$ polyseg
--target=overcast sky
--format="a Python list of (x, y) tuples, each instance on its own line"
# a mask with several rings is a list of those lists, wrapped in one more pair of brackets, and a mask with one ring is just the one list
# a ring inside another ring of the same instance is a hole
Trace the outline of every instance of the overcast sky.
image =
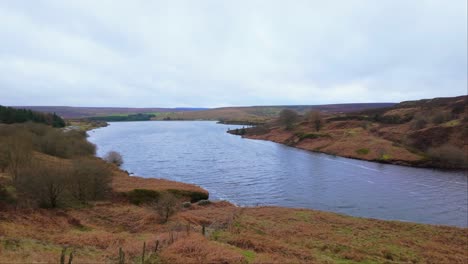
[(252, 105), (349, 103), (354, 102), (398, 102), (403, 100), (462, 95), (467, 94), (467, 0), (420, 1), (416, 0), (335, 0), (287, 0), (275, 1), (232, 0), (143, 1), (89, 0), (62, 1), (0, 0), (0, 105), (40, 105), (162, 107), (206, 107)]

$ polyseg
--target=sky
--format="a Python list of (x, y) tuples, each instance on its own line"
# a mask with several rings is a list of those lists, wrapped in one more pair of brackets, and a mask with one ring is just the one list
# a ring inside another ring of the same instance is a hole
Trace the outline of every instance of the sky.
[(45, 105), (147, 107), (207, 107), (265, 105), (295, 105), (368, 102), (395, 102), (427, 98), (467, 95), (467, 0), (326, 0), (234, 0), (177, 0), (159, 1), (137, 0), (128, 1), (110, 0), (0, 0), (0, 105)]

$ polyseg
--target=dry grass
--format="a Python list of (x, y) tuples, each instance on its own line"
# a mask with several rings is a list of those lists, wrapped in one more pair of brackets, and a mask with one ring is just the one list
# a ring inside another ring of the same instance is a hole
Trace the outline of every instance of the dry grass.
[[(369, 263), (467, 263), (468, 229), (365, 219), (309, 210), (271, 207), (240, 208), (224, 202), (204, 206), (194, 206), (189, 209), (185, 209), (171, 218), (167, 224), (161, 225), (157, 214), (149, 208), (136, 206), (125, 203), (100, 203), (88, 208), (63, 211), (59, 210), (10, 211), (2, 212), (0, 222), (0, 263), (57, 262), (59, 258), (61, 249), (65, 245), (74, 250), (76, 263), (101, 263), (116, 262), (119, 248), (123, 248), (130, 263), (136, 263), (141, 256), (143, 242), (147, 243), (148, 261), (160, 261), (164, 263)], [(160, 243), (158, 253), (153, 252), (157, 239)], [(206, 226), (206, 236), (201, 235), (202, 225)]]
[(244, 257), (238, 249), (238, 248), (214, 241), (210, 241), (200, 234), (194, 234), (186, 238), (179, 240), (165, 249), (161, 254), (161, 258), (165, 260), (168, 263), (198, 263), (202, 264), (207, 263), (247, 263)]
[[(298, 148), (346, 157), (374, 161), (397, 162), (403, 162), (410, 163), (420, 161), (423, 157), (410, 151), (404, 147), (390, 140), (380, 137), (361, 127), (363, 121), (336, 121), (328, 124), (319, 132), (327, 137), (309, 138), (301, 140), (297, 136), (297, 132), (308, 133), (316, 133), (314, 128), (307, 122), (303, 123), (293, 131), (289, 131), (279, 128), (274, 128), (268, 133), (261, 135), (247, 135), (247, 138), (268, 140), (293, 146)], [(365, 149), (370, 150), (364, 155), (359, 153), (358, 149)]]
[[(326, 122), (319, 133), (327, 136), (303, 137), (297, 135), (317, 134), (313, 122), (298, 122), (293, 129), (289, 131), (272, 122), (266, 124), (263, 134), (247, 129), (247, 134), (242, 136), (254, 139), (268, 140), (307, 150), (316, 151), (334, 155), (365, 160), (407, 165), (437, 167), (464, 168), (459, 161), (456, 165), (445, 162), (439, 162), (445, 158), (432, 159), (427, 151), (431, 148), (437, 148), (445, 144), (456, 146), (467, 149), (466, 139), (468, 135), (466, 113), (466, 96), (451, 98), (440, 98), (402, 103), (389, 110), (368, 110), (361, 113), (357, 113), (340, 120), (331, 115), (325, 118)], [(380, 120), (372, 117), (376, 115), (387, 117), (388, 121), (371, 122), (371, 120)], [(427, 120), (423, 127), (413, 125), (418, 119)], [(441, 117), (440, 122), (433, 122), (437, 117)], [(392, 121), (391, 117), (400, 117)], [(357, 114), (361, 118), (356, 118)], [(367, 151), (358, 151), (363, 149)]]
[(207, 191), (196, 185), (172, 181), (164, 179), (150, 178), (143, 178), (135, 176), (130, 176), (123, 172), (116, 172), (113, 180), (112, 185), (113, 189), (117, 192), (128, 192), (135, 189), (145, 189), (158, 191), (162, 191), (170, 189), (198, 192), (207, 193)]

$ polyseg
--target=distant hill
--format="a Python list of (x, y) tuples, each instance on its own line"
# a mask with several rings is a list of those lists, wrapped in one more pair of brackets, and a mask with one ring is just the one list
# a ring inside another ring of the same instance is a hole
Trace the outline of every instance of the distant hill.
[(238, 107), (226, 107), (197, 111), (170, 113), (166, 113), (158, 116), (154, 119), (161, 120), (165, 119), (186, 120), (217, 120), (229, 123), (243, 122), (262, 123), (277, 117), (280, 111), (284, 109), (291, 109), (301, 114), (302, 114), (310, 110), (317, 110), (326, 113), (334, 114), (345, 113), (370, 109), (387, 108), (395, 105), (395, 103), (357, 103), (353, 104), (339, 104), (317, 105), (308, 105), (262, 106)]
[(15, 108), (24, 108), (44, 112), (53, 112), (62, 117), (69, 119), (98, 117), (104, 120), (123, 120), (127, 118), (117, 118), (111, 116), (121, 116), (126, 117), (130, 115), (143, 114), (151, 114), (155, 115), (154, 120), (206, 120), (263, 122), (277, 116), (282, 109), (292, 109), (300, 113), (304, 113), (309, 110), (313, 109), (328, 113), (345, 113), (370, 109), (390, 107), (396, 103), (356, 103), (354, 104), (339, 104), (317, 105), (301, 105), (279, 106), (252, 106), (240, 107), (204, 108), (185, 108), (181, 107), (173, 108), (132, 108), (110, 107), (79, 107), (57, 106), (15, 106)]
[(303, 116), (296, 119), (293, 125), (288, 126), (282, 119), (274, 119), (260, 126), (246, 129), (229, 131), (231, 133), (254, 139), (269, 140), (295, 147), (308, 150), (352, 158), (405, 165), (428, 167), (453, 168), (468, 168), (468, 158), (466, 154), (468, 150), (468, 96), (460, 96), (448, 98), (437, 98), (412, 101), (405, 101), (388, 107), (372, 108), (335, 114), (323, 114), (319, 118), (312, 116)]
[(21, 108), (30, 109), (35, 111), (48, 112), (52, 112), (56, 113), (64, 118), (83, 118), (100, 116), (121, 115), (125, 115), (143, 113), (173, 112), (190, 111), (194, 111), (203, 110), (207, 108), (135, 108), (113, 107), (80, 107), (58, 106), (12, 106), (15, 108)]

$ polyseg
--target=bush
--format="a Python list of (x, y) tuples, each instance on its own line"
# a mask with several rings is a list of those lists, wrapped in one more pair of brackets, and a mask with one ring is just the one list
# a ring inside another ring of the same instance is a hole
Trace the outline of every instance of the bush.
[(9, 127), (2, 131), (0, 139), (0, 169), (2, 172), (6, 170), (10, 173), (13, 181), (16, 181), (18, 177), (19, 169), (24, 166), (27, 166), (31, 161), (32, 154), (33, 148), (31, 141), (31, 135), (26, 131), (16, 129), (13, 127)]
[(49, 208), (56, 208), (63, 200), (67, 184), (67, 179), (72, 171), (63, 164), (55, 164), (51, 165), (36, 161), (30, 166), (24, 167), (19, 171), (20, 176), (15, 184), (15, 186), (23, 199), (29, 199), (38, 204), (39, 206)]
[(211, 203), (211, 201), (207, 200), (199, 200), (197, 204), (201, 206), (204, 206), (212, 204)]
[(13, 203), (17, 201), (16, 191), (14, 187), (12, 186), (6, 186), (0, 185), (0, 202), (11, 203)]
[(182, 207), (185, 208), (190, 208), (192, 204), (189, 202), (184, 202), (183, 204), (182, 202)]
[(73, 197), (83, 203), (88, 203), (86, 201), (103, 199), (109, 193), (111, 188), (110, 186), (112, 174), (106, 164), (99, 160), (88, 158), (81, 158), (72, 161), (73, 171), (70, 176), (71, 176), (68, 182), (68, 188)]
[(186, 197), (190, 198), (190, 202), (194, 203), (204, 199), (208, 199), (209, 198), (209, 194), (204, 192), (190, 191), (186, 190), (170, 189), (166, 191), (170, 192), (178, 198), (186, 198)]
[(167, 192), (163, 192), (160, 197), (158, 201), (153, 206), (157, 213), (161, 216), (162, 220), (161, 223), (166, 223), (171, 215), (175, 213), (177, 210), (177, 206), (179, 202), (175, 196), (171, 193)]
[(96, 149), (94, 145), (86, 140), (86, 133), (78, 131), (73, 131), (64, 132), (60, 130), (56, 129), (52, 129), (47, 131), (45, 135), (37, 140), (38, 150), (46, 154), (63, 158), (71, 158), (81, 156), (94, 155)]
[(437, 124), (441, 124), (451, 119), (450, 118), (450, 117), (443, 113), (439, 113), (435, 115), (432, 119), (432, 123)]
[(127, 193), (127, 196), (130, 202), (136, 205), (137, 205), (156, 202), (159, 200), (161, 194), (158, 191), (145, 189), (135, 189)]
[(294, 111), (289, 109), (285, 109), (281, 111), (279, 115), (279, 122), (286, 127), (287, 131), (288, 130), (292, 129), (294, 124), (299, 121), (299, 115)]
[[(87, 155), (95, 155), (95, 146), (87, 141), (85, 132), (73, 131), (65, 132), (60, 129), (50, 127), (42, 124), (32, 123), (25, 123), (23, 124), (16, 124), (0, 126), (0, 142), (2, 138), (7, 142), (9, 142), (13, 139), (18, 140), (31, 145), (31, 150), (35, 150), (46, 154), (63, 158), (69, 158)], [(5, 140), (8, 136), (11, 140)]]
[(427, 121), (423, 119), (419, 119), (417, 120), (416, 120), (412, 123), (411, 128), (417, 130), (425, 128), (427, 124)]
[(104, 160), (110, 163), (114, 164), (118, 166), (121, 166), (123, 163), (123, 159), (119, 152), (114, 151), (110, 151), (104, 156)]
[(441, 163), (442, 166), (447, 167), (457, 167), (457, 168), (461, 167), (465, 168), (468, 167), (468, 162), (466, 153), (462, 149), (450, 144), (446, 144), (439, 147), (432, 148), (428, 150), (428, 155), (435, 161)]
[(248, 134), (251, 135), (260, 135), (265, 134), (271, 131), (270, 130), (266, 125), (256, 125), (258, 126), (250, 127), (248, 130)]
[(312, 122), (314, 125), (316, 131), (318, 131), (322, 128), (323, 122), (320, 112), (318, 111), (310, 110), (312, 111), (307, 112), (305, 116), (305, 118), (308, 122)]
[(356, 150), (356, 153), (360, 155), (366, 155), (370, 152), (369, 149), (365, 148), (361, 148), (361, 149)]
[(297, 132), (299, 133), (295, 133), (295, 137), (296, 135), (300, 140), (309, 139), (314, 139), (322, 137), (330, 137), (330, 135), (329, 134), (311, 133)]

